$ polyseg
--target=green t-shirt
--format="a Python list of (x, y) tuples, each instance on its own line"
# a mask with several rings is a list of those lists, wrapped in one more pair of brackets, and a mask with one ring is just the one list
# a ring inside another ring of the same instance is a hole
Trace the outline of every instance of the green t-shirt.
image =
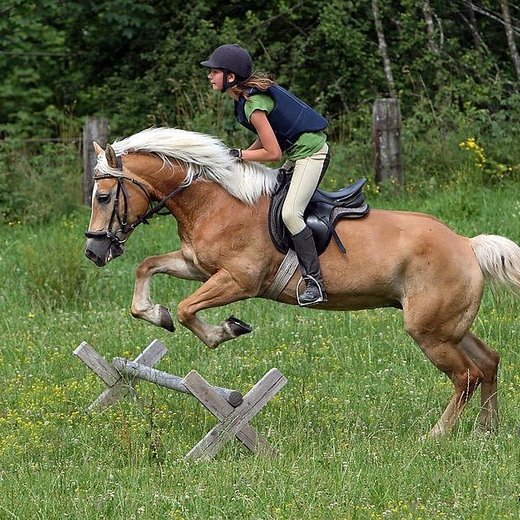
[[(319, 131), (317, 132), (310, 132), (301, 134), (297, 141), (288, 149), (285, 152), (287, 159), (294, 161), (309, 157), (321, 149), (325, 143), (327, 138), (325, 132)], [(256, 110), (260, 110), (266, 112), (268, 116), (274, 108), (274, 101), (268, 94), (255, 94), (248, 99), (244, 105), (244, 110), (247, 120), (250, 121), (252, 113)]]

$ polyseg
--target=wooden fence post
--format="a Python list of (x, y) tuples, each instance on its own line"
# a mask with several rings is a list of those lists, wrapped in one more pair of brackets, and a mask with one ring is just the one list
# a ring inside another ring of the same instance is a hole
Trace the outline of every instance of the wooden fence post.
[(373, 108), (373, 139), (375, 155), (375, 180), (378, 184), (386, 180), (393, 180), (401, 188), (404, 184), (404, 176), (401, 139), (401, 122), (400, 103), (398, 99), (394, 98), (376, 99)]
[(82, 142), (84, 170), (83, 177), (83, 202), (87, 205), (91, 206), (91, 199), (93, 187), (93, 173), (97, 160), (93, 145), (94, 140), (104, 148), (108, 141), (108, 120), (104, 118), (87, 117), (84, 125)]

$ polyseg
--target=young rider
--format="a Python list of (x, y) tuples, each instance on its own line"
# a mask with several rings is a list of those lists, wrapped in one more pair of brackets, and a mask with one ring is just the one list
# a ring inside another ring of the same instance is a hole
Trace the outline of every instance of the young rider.
[(257, 134), (257, 138), (247, 149), (231, 150), (231, 154), (242, 160), (264, 162), (279, 161), (284, 153), (288, 159), (284, 168), (295, 166), (287, 196), (282, 209), (282, 219), (290, 233), (306, 287), (304, 292), (299, 297), (299, 304), (303, 306), (328, 301), (315, 244), (311, 231), (306, 225), (303, 217), (305, 209), (327, 168), (329, 161), (329, 151), (324, 130), (328, 124), (326, 119), (298, 98), (277, 84), (270, 75), (253, 74), (253, 64), (249, 52), (236, 44), (227, 44), (218, 47), (202, 65), (211, 69), (208, 78), (213, 89), (225, 93), (234, 100), (236, 117), (239, 123)]

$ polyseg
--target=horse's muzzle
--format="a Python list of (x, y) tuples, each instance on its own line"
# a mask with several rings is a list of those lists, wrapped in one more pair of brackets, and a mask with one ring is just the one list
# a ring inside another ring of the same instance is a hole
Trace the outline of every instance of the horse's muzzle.
[(109, 261), (122, 255), (124, 251), (122, 244), (114, 240), (108, 236), (100, 236), (93, 238), (88, 238), (86, 243), (85, 252), (85, 256), (99, 267), (105, 266)]

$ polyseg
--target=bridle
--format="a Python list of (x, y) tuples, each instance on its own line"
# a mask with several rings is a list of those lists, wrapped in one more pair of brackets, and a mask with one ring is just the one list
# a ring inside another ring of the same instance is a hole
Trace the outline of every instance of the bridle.
[[(183, 183), (165, 197), (155, 204), (146, 187), (137, 179), (120, 174), (105, 173), (92, 176), (94, 180), (109, 179), (107, 178), (117, 179), (117, 185), (111, 217), (106, 231), (88, 231), (84, 233), (87, 238), (107, 238), (118, 245), (124, 244), (126, 240), (126, 236), (142, 223), (149, 224), (149, 219), (156, 215), (166, 215), (170, 212), (161, 212), (168, 202), (178, 193), (191, 183)], [(129, 198), (128, 191), (125, 181), (130, 182), (139, 188), (145, 196), (148, 202), (148, 209), (144, 215), (138, 215), (136, 221), (130, 224), (128, 222), (128, 202)], [(119, 160), (117, 165), (118, 169), (122, 171), (121, 159), (118, 155)], [(116, 221), (119, 227), (114, 233), (112, 230)], [(121, 199), (125, 207), (121, 211)]]

